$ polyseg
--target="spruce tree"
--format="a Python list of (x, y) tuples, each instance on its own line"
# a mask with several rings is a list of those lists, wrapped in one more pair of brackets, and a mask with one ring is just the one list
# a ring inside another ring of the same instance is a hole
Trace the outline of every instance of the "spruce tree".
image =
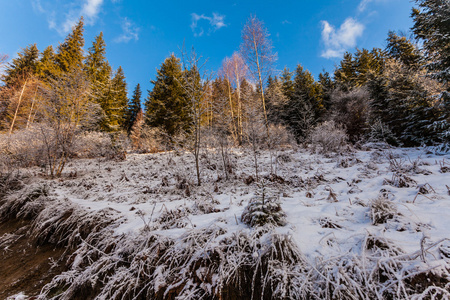
[(307, 132), (311, 129), (313, 125), (317, 123), (323, 111), (323, 106), (321, 96), (320, 84), (316, 83), (311, 73), (300, 65), (298, 65), (296, 71), (294, 82), (294, 90), (292, 95), (287, 102), (284, 110), (285, 122), (299, 141), (306, 137)]
[(426, 56), (427, 62), (426, 67), (431, 77), (437, 80), (442, 84), (444, 89), (441, 94), (438, 105), (439, 113), (438, 120), (433, 124), (434, 129), (439, 131), (443, 141), (450, 145), (450, 4), (448, 0), (414, 0), (419, 8), (414, 8), (412, 14), (414, 25), (412, 29), (418, 39), (422, 41)]
[(36, 74), (39, 56), (39, 51), (35, 43), (28, 46), (18, 53), (18, 57), (13, 59), (11, 63), (8, 64), (2, 77), (3, 82), (7, 85), (10, 85), (14, 83), (18, 80), (21, 80)]
[(323, 71), (325, 72), (319, 74), (319, 78), (318, 83), (320, 84), (321, 88), (322, 95), (321, 96), (324, 107), (324, 108), (327, 112), (330, 109), (331, 105), (331, 95), (335, 87), (334, 88), (334, 83), (328, 72)]
[(60, 71), (66, 73), (75, 69), (83, 69), (84, 51), (83, 52), (84, 43), (84, 39), (83, 35), (84, 29), (84, 21), (82, 16), (78, 23), (72, 28), (72, 32), (66, 37), (64, 42), (58, 46), (57, 56), (55, 57), (56, 63)]
[(400, 36), (391, 30), (388, 34), (386, 50), (388, 56), (399, 61), (406, 66), (412, 68), (416, 69), (420, 66), (421, 56), (420, 52), (417, 47), (413, 44), (411, 40), (408, 39), (404, 36)]
[(352, 53), (346, 52), (338, 67), (336, 69), (334, 73), (334, 77), (336, 85), (339, 89), (344, 91), (348, 91), (355, 86), (356, 78), (356, 70), (355, 63)]
[(158, 127), (162, 129), (171, 137), (183, 131), (189, 131), (192, 121), (189, 110), (189, 103), (183, 85), (183, 75), (180, 60), (173, 54), (165, 59), (157, 73), (156, 79), (150, 82), (155, 86), (149, 93), (145, 104), (146, 116), (146, 123), (151, 127)]
[(41, 57), (38, 63), (37, 68), (37, 73), (40, 79), (41, 78), (44, 82), (48, 82), (52, 79), (54, 79), (57, 73), (57, 67), (55, 61), (55, 54), (52, 46), (50, 45), (42, 52)]
[(130, 134), (133, 127), (136, 121), (138, 114), (142, 109), (141, 108), (141, 98), (142, 94), (139, 82), (134, 89), (132, 98), (129, 101), (126, 114), (125, 126), (124, 127), (128, 134)]

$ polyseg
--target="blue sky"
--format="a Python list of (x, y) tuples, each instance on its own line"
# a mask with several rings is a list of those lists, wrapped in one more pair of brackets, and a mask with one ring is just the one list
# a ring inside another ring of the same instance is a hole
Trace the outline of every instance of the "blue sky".
[(144, 90), (144, 98), (152, 87), (149, 81), (155, 77), (156, 70), (167, 56), (173, 52), (179, 56), (179, 47), (185, 42), (187, 49), (194, 45), (196, 52), (209, 59), (206, 67), (212, 71), (217, 71), (223, 59), (239, 49), (242, 27), (251, 14), (255, 15), (265, 23), (273, 41), (274, 51), (278, 53), (277, 70), (281, 70), (286, 66), (292, 70), (300, 63), (317, 76), (324, 69), (332, 73), (344, 50), (354, 52), (355, 48), (384, 47), (388, 30), (394, 30), (408, 33), (412, 23), (409, 17), (413, 4), (407, 0), (328, 0), (324, 1), (278, 0), (194, 1), (82, 0), (2, 0), (0, 15), (0, 53), (14, 57), (18, 51), (30, 44), (36, 43), (40, 51), (49, 45), (57, 46), (70, 31), (71, 26), (83, 15), (86, 22), (85, 31), (86, 49), (90, 46), (96, 35), (103, 31), (107, 47), (107, 57), (114, 69), (121, 65), (125, 72), (130, 93), (139, 82)]

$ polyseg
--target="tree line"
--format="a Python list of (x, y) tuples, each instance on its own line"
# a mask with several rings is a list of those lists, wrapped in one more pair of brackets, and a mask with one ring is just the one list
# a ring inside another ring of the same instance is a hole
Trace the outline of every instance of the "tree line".
[[(123, 69), (112, 70), (106, 58), (106, 44), (100, 32), (84, 56), (83, 18), (55, 51), (50, 45), (41, 53), (34, 44), (25, 48), (6, 67), (2, 76), (0, 111), (0, 131), (7, 132), (28, 127), (37, 122), (61, 117), (65, 109), (75, 127), (110, 132), (125, 131), (131, 138), (136, 148), (142, 147), (143, 140), (160, 138), (167, 146), (177, 142), (187, 147), (190, 140), (200, 142), (200, 132), (227, 137), (235, 146), (262, 140), (269, 144), (277, 134), (271, 133), (282, 127), (297, 142), (306, 141), (311, 131), (322, 122), (331, 121), (343, 127), (351, 141), (383, 141), (393, 145), (410, 146), (450, 143), (450, 77), (449, 38), (450, 7), (446, 0), (417, 0), (412, 12), (413, 24), (411, 38), (393, 31), (388, 33), (386, 48), (358, 49), (353, 53), (347, 52), (332, 74), (324, 71), (316, 78), (300, 64), (292, 71), (286, 68), (280, 73), (274, 69), (277, 54), (273, 50), (269, 34), (262, 21), (252, 15), (243, 27), (241, 47), (230, 57), (225, 59), (215, 77), (207, 73), (199, 57), (183, 51), (181, 58), (172, 53), (159, 67), (152, 88), (143, 101), (139, 83), (134, 89), (131, 99), (127, 99), (127, 86)], [(55, 96), (58, 92), (65, 104), (55, 108)], [(68, 92), (80, 96), (69, 101)]]

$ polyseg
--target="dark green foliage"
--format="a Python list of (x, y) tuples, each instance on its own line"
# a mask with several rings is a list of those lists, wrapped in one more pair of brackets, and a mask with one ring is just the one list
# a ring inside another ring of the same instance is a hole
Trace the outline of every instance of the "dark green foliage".
[(433, 129), (439, 131), (441, 137), (444, 142), (450, 143), (450, 4), (448, 0), (414, 0), (419, 7), (413, 9), (412, 16), (414, 23), (412, 30), (415, 34), (423, 43), (427, 62), (426, 67), (431, 77), (443, 84), (444, 91), (441, 93), (438, 105), (439, 115), (433, 125)]
[(321, 96), (323, 105), (325, 110), (327, 111), (330, 109), (331, 105), (331, 94), (335, 87), (335, 85), (332, 79), (329, 74), (329, 73), (324, 71), (324, 72), (319, 74), (319, 80), (318, 82), (321, 86), (321, 92), (322, 92)]
[(18, 57), (12, 60), (12, 62), (7, 66), (5, 70), (5, 74), (2, 78), (3, 82), (7, 85), (11, 85), (20, 80), (27, 78), (28, 76), (36, 74), (37, 66), (38, 65), (39, 51), (35, 43), (28, 46), (18, 53)]
[(258, 184), (258, 188), (255, 192), (255, 196), (251, 199), (248, 205), (245, 209), (242, 215), (241, 219), (244, 223), (253, 227), (259, 226), (263, 226), (267, 224), (272, 224), (276, 226), (284, 226), (286, 223), (285, 219), (286, 217), (285, 213), (282, 210), (278, 197), (272, 193), (268, 190), (264, 181)]
[(391, 30), (388, 34), (386, 50), (388, 56), (403, 63), (406, 66), (412, 68), (419, 68), (421, 59), (421, 54), (417, 47), (408, 39), (404, 36), (400, 36)]
[(277, 77), (273, 78), (269, 77), (268, 84), (267, 88), (265, 92), (266, 96), (266, 104), (267, 108), (268, 120), (270, 123), (277, 124), (284, 123), (284, 110), (283, 110), (286, 105), (288, 99), (283, 90), (283, 86), (281, 81)]
[(294, 90), (291, 97), (287, 99), (286, 106), (285, 104), (283, 115), (285, 123), (297, 139), (297, 140), (301, 140), (306, 137), (308, 131), (317, 123), (323, 112), (323, 106), (321, 96), (321, 86), (314, 79), (310, 72), (306, 70), (300, 65), (298, 65), (293, 85)]
[(119, 129), (124, 127), (126, 120), (126, 114), (128, 102), (127, 91), (127, 86), (125, 78), (124, 72), (121, 66), (119, 66), (112, 80), (112, 89), (114, 93), (114, 97), (111, 104), (110, 110), (111, 114), (108, 115), (112, 126), (117, 126)]
[(183, 85), (184, 83), (180, 60), (173, 54), (166, 59), (157, 72), (156, 80), (150, 82), (154, 85), (152, 92), (150, 90), (145, 105), (146, 123), (151, 127), (159, 127), (165, 131), (169, 136), (173, 136), (183, 131), (189, 131), (192, 121), (189, 110), (188, 100)]
[(337, 67), (334, 74), (336, 87), (346, 92), (356, 87), (361, 87), (365, 85), (371, 77), (376, 76), (382, 72), (384, 60), (384, 54), (382, 50), (377, 48), (375, 48), (370, 51), (366, 49), (359, 50), (353, 55), (350, 53), (345, 53), (339, 67)]
[(140, 84), (137, 84), (134, 90), (132, 98), (129, 101), (126, 113), (126, 117), (124, 127), (128, 134), (130, 134), (133, 127), (137, 119), (138, 115), (141, 110), (141, 100), (142, 92), (140, 86)]

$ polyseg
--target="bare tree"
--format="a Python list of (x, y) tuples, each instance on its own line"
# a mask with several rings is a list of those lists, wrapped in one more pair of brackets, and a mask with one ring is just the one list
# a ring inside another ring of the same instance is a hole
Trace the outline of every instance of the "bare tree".
[(262, 21), (261, 21), (255, 16), (250, 16), (242, 31), (242, 43), (240, 49), (242, 55), (245, 60), (246, 61), (250, 71), (257, 83), (259, 90), (264, 118), (266, 124), (267, 134), (268, 132), (268, 122), (264, 92), (264, 84), (271, 72), (277, 56), (272, 50), (273, 48), (271, 40), (269, 38), (269, 34)]
[(75, 69), (51, 81), (46, 91), (43, 101), (43, 109), (44, 121), (41, 125), (41, 137), (45, 146), (47, 161), (48, 172), (51, 177), (60, 176), (70, 155), (71, 148), (75, 137), (81, 130), (83, 126), (89, 127), (88, 123), (97, 122), (96, 116), (101, 109), (95, 104), (90, 101), (90, 85), (87, 79), (81, 70)]
[[(233, 120), (233, 133), (235, 134), (238, 144), (242, 144), (243, 128), (243, 106), (241, 94), (241, 84), (244, 79), (246, 79), (248, 71), (248, 68), (243, 59), (241, 55), (237, 52), (234, 52), (231, 58), (226, 58), (223, 63), (222, 67), (221, 72), (227, 81), (229, 93), (229, 99), (231, 112)], [(236, 97), (236, 102), (235, 106), (236, 114), (236, 121), (233, 115), (232, 93), (232, 89), (234, 89)]]
[(210, 90), (209, 85), (210, 77), (204, 69), (206, 61), (202, 61), (202, 57), (197, 55), (193, 48), (189, 54), (183, 49), (182, 52), (182, 59), (184, 71), (183, 73), (184, 81), (182, 86), (184, 88), (189, 101), (189, 109), (192, 121), (191, 132), (185, 133), (189, 136), (187, 145), (194, 156), (197, 179), (197, 185), (201, 186), (200, 161), (199, 161), (202, 142), (202, 124), (203, 118), (206, 114), (208, 107), (207, 95)]

